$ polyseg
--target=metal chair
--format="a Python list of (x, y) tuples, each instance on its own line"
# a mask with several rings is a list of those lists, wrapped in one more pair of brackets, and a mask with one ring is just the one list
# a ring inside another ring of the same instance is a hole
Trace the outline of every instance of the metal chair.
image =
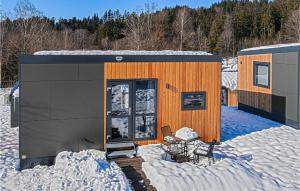
[(215, 162), (213, 155), (213, 151), (214, 147), (217, 142), (216, 140), (213, 140), (209, 145), (207, 149), (204, 149), (200, 148), (200, 144), (194, 149), (193, 154), (193, 162), (194, 164), (199, 163), (199, 160), (201, 156), (203, 157), (207, 157), (209, 161), (209, 165), (211, 165), (211, 160), (212, 158), (214, 164)]

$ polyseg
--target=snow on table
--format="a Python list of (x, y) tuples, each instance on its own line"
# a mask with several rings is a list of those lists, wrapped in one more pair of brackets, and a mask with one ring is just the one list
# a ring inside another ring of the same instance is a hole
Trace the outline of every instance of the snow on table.
[[(187, 190), (191, 191), (202, 190), (221, 190), (230, 191), (241, 190), (245, 191), (250, 190), (288, 190), (295, 191), (300, 189), (300, 147), (299, 143), (300, 139), (300, 135), (299, 131), (292, 128), (233, 108), (222, 107), (222, 138), (226, 133), (225, 137), (226, 141), (216, 146), (214, 153), (216, 159), (216, 163), (209, 166), (201, 165), (195, 165), (191, 163), (177, 163), (167, 160), (163, 160), (164, 152), (160, 149), (160, 145), (149, 145), (138, 147), (138, 153), (145, 161), (142, 165), (145, 173), (147, 177), (158, 191), (171, 190)], [(189, 147), (191, 151), (194, 147)], [(207, 162), (207, 159), (202, 160)]]
[(78, 152), (69, 152), (65, 151), (58, 154), (56, 158), (55, 165), (51, 166), (37, 166), (32, 169), (17, 171), (18, 163), (19, 137), (19, 129), (10, 127), (10, 106), (0, 106), (0, 150), (0, 190), (71, 190), (118, 190), (127, 191), (131, 190), (128, 182), (124, 174), (118, 166), (113, 162), (110, 163), (106, 161), (104, 152), (93, 150), (89, 150)]

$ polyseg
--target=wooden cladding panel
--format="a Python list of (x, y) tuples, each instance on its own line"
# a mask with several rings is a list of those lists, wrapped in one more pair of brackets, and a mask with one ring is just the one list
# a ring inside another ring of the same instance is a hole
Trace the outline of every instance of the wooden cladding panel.
[[(154, 78), (158, 79), (158, 84), (157, 123), (157, 140), (152, 140), (138, 141), (137, 144), (148, 144), (160, 142), (163, 138), (161, 134), (161, 127), (165, 125), (170, 125), (173, 132), (183, 127), (189, 127), (197, 131), (204, 141), (210, 141), (213, 139), (220, 141), (220, 91), (221, 63), (217, 62), (202, 63), (194, 62), (154, 62), (156, 63), (146, 62), (139, 63), (131, 62), (126, 63), (105, 63), (105, 89), (107, 80), (118, 79), (141, 79)], [(206, 110), (201, 110), (181, 111), (181, 92), (195, 92), (198, 91), (206, 91)], [(169, 89), (165, 88), (167, 84), (171, 85)]]
[(228, 106), (235, 107), (238, 105), (238, 91), (234, 90), (232, 90), (228, 89)]
[[(272, 58), (272, 54), (261, 54), (259, 55), (249, 55), (239, 56), (238, 59), (238, 92), (239, 90), (238, 97), (238, 102), (267, 112), (272, 112)], [(270, 64), (270, 86), (269, 88), (254, 86), (253, 71), (253, 61), (267, 62), (271, 63)]]

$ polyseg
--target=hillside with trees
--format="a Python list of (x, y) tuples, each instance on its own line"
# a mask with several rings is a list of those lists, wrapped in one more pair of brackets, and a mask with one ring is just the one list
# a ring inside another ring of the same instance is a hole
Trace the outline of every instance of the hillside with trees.
[(207, 8), (200, 8), (178, 7), (157, 9), (155, 4), (147, 4), (144, 9), (133, 12), (127, 12), (121, 13), (117, 10), (108, 10), (101, 16), (96, 14), (90, 17), (79, 19), (75, 17), (71, 19), (57, 18), (47, 18), (28, 0), (20, 0), (16, 5), (13, 13), (9, 14), (2, 10), (0, 23), (1, 77), (2, 86), (17, 79), (17, 55), (21, 53), (31, 53), (42, 50), (55, 50), (66, 49), (70, 50), (81, 49), (121, 50), (125, 49), (138, 50), (184, 50), (205, 51), (224, 56), (235, 56), (238, 50), (249, 47), (279, 43), (300, 42), (300, 13), (298, 0), (224, 0)]

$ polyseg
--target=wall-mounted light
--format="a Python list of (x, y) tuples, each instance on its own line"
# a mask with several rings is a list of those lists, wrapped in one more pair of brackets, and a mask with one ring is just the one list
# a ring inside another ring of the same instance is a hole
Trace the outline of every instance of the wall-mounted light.
[(116, 56), (116, 61), (120, 62), (121, 61), (123, 60), (123, 57), (121, 56)]

